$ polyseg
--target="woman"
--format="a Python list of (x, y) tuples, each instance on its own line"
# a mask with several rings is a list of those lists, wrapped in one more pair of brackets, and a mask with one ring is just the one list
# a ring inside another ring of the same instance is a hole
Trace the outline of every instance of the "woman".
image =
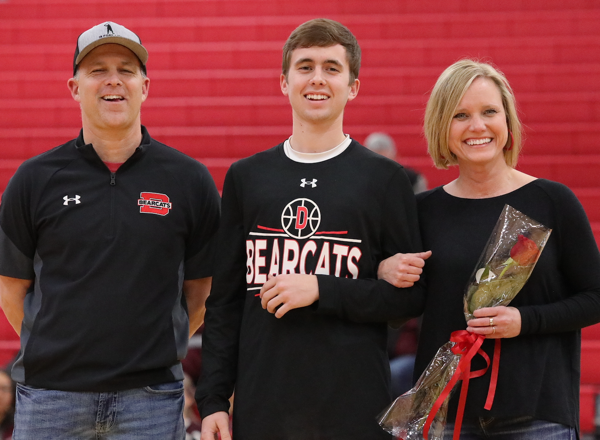
[[(418, 195), (418, 207), (423, 246), (433, 252), (426, 264), (427, 298), (415, 368), (415, 377), (419, 377), (440, 346), (447, 342), (453, 331), (466, 329), (490, 339), (503, 338), (497, 388), (493, 405), (490, 411), (484, 409), (491, 374), (471, 380), (465, 410), (461, 439), (483, 439), (490, 435), (499, 440), (578, 438), (579, 412), (580, 328), (600, 322), (600, 256), (589, 223), (582, 207), (571, 191), (561, 184), (527, 175), (515, 169), (521, 146), (521, 125), (517, 116), (513, 93), (504, 76), (490, 65), (462, 59), (442, 73), (433, 90), (425, 113), (425, 131), (430, 155), (438, 169), (458, 165), (460, 177), (446, 185)], [(528, 282), (508, 307), (485, 308), (475, 312), (476, 318), (466, 323), (463, 312), (464, 289), (505, 203), (554, 230)], [(379, 276), (394, 283), (418, 280), (419, 267), (406, 271), (401, 263), (408, 256), (397, 256), (382, 263)], [(451, 438), (458, 397), (457, 391), (451, 402), (445, 438)], [(472, 364), (472, 371), (486, 366), (481, 357), (477, 355)], [(492, 357), (494, 341), (486, 340), (482, 347)]]

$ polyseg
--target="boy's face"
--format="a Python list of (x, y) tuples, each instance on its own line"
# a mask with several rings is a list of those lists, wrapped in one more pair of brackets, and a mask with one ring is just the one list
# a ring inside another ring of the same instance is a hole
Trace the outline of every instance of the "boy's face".
[(290, 66), (287, 77), (282, 74), (280, 80), (281, 89), (284, 95), (289, 97), (293, 112), (294, 121), (314, 125), (329, 124), (343, 117), (343, 111), (346, 103), (356, 97), (359, 89), (359, 79), (354, 80), (350, 85), (350, 71), (345, 48), (338, 44), (330, 47), (317, 47), (299, 48), (292, 51)]

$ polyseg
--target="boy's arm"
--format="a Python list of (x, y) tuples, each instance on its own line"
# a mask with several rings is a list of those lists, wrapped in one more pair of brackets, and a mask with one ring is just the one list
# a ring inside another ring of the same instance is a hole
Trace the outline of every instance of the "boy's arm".
[(218, 412), (228, 412), (230, 404), (229, 399), (233, 392), (237, 374), (237, 361), (240, 330), (246, 290), (246, 271), (245, 240), (241, 214), (238, 202), (234, 175), (235, 163), (227, 173), (223, 190), (221, 223), (217, 235), (217, 243), (211, 292), (206, 302), (205, 327), (203, 334), (202, 354), (203, 358), (202, 373), (195, 396), (202, 418)]
[[(383, 280), (338, 278), (330, 275), (311, 275), (291, 274), (289, 275), (280, 275), (272, 279), (272, 283), (263, 285), (264, 293), (261, 293), (262, 306), (278, 318), (282, 317), (289, 311), (296, 308), (305, 307), (316, 304), (318, 312), (335, 315), (358, 322), (375, 322), (388, 321), (419, 316), (424, 308), (424, 286), (421, 280), (409, 288), (398, 288)], [(322, 290), (327, 295), (319, 295)]]
[(414, 281), (417, 275), (420, 279), (421, 268), (431, 253), (417, 253), (421, 248), (415, 199), (408, 179), (403, 171), (398, 171), (391, 181), (384, 197), (384, 212), (382, 238), (382, 254), (387, 258), (399, 252), (413, 253), (402, 258), (396, 257), (396, 279), (406, 288), (400, 289), (380, 280), (339, 278), (327, 275), (281, 275), (269, 279), (261, 291), (262, 306), (279, 318), (292, 309), (317, 303), (317, 310), (321, 313), (332, 314), (358, 322), (381, 321), (388, 321), (421, 315), (424, 304), (424, 284), (422, 280)]
[[(391, 321), (418, 316), (422, 313), (425, 303), (425, 283), (423, 277), (419, 274), (420, 279), (410, 287), (398, 288), (383, 280), (337, 278), (318, 275), (320, 297), (318, 307), (320, 313), (331, 314), (358, 322)], [(418, 254), (423, 252), (418, 222), (416, 200), (408, 178), (403, 169), (399, 169), (386, 185), (386, 190), (383, 199), (381, 242), (381, 260), (386, 259), (399, 253), (410, 254)], [(416, 257), (423, 259), (430, 254), (424, 253)]]
[[(268, 281), (263, 286), (260, 293), (262, 307), (279, 318), (283, 316), (290, 310), (311, 305), (319, 300), (319, 283), (316, 275), (310, 275), (291, 274), (274, 277), (270, 275)], [(411, 287), (420, 280), (420, 276), (426, 260), (431, 255), (431, 251), (412, 254), (397, 254), (381, 262), (378, 271), (378, 279), (382, 279), (399, 288), (406, 288)]]
[(399, 253), (384, 260), (379, 264), (377, 275), (377, 279), (382, 279), (397, 287), (404, 288), (413, 286), (415, 282), (419, 281), (425, 265), (425, 261), (432, 255), (432, 251), (427, 251), (414, 254), (407, 254)]

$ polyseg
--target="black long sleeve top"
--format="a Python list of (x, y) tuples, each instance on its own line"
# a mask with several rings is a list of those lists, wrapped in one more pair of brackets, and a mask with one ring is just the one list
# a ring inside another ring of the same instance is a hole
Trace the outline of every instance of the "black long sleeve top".
[[(508, 204), (553, 230), (548, 242), (529, 280), (511, 304), (520, 311), (522, 322), (521, 334), (516, 338), (503, 339), (497, 390), (492, 410), (488, 411), (483, 408), (489, 386), (490, 374), (471, 380), (464, 418), (529, 416), (578, 428), (579, 418), (580, 346), (580, 328), (600, 322), (600, 255), (585, 212), (573, 193), (564, 185), (542, 179), (538, 179), (506, 195), (483, 199), (465, 199), (451, 196), (440, 187), (417, 196), (420, 225), (424, 248), (434, 251), (426, 264), (427, 296), (420, 342), (416, 360), (415, 379), (421, 374), (440, 346), (449, 340), (452, 331), (466, 329), (462, 299), (470, 276), (504, 205)], [(454, 418), (458, 396), (457, 391), (451, 403), (449, 418)], [(487, 339), (482, 348), (491, 356), (494, 342)], [(475, 357), (472, 369), (486, 366), (480, 356)]]
[[(202, 416), (229, 409), (228, 398), (235, 388), (233, 430), (235, 439), (278, 440), (363, 439), (390, 438), (376, 423), (376, 416), (389, 402), (389, 368), (386, 351), (386, 321), (408, 315), (420, 314), (424, 295), (417, 289), (396, 289), (382, 281), (375, 281), (379, 261), (398, 252), (421, 251), (414, 197), (409, 181), (401, 166), (380, 156), (354, 142), (339, 156), (317, 163), (300, 163), (287, 158), (281, 145), (236, 163), (229, 170), (224, 184), (221, 227), (219, 233), (213, 287), (208, 301), (203, 346), (203, 373), (196, 396)], [(258, 294), (268, 275), (284, 273), (317, 274), (321, 299), (312, 306), (292, 310), (280, 319), (262, 309)]]

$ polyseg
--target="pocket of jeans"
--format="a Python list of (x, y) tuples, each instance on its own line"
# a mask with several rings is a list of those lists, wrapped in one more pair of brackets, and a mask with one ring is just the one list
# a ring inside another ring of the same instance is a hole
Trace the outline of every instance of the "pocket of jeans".
[(149, 393), (156, 394), (182, 394), (184, 390), (183, 381), (177, 381), (173, 382), (166, 383), (153, 385), (144, 387), (144, 390)]
[(17, 383), (16, 385), (16, 389), (19, 390), (19, 389), (27, 391), (48, 391), (48, 389), (36, 387), (28, 385), (26, 385), (22, 383)]

